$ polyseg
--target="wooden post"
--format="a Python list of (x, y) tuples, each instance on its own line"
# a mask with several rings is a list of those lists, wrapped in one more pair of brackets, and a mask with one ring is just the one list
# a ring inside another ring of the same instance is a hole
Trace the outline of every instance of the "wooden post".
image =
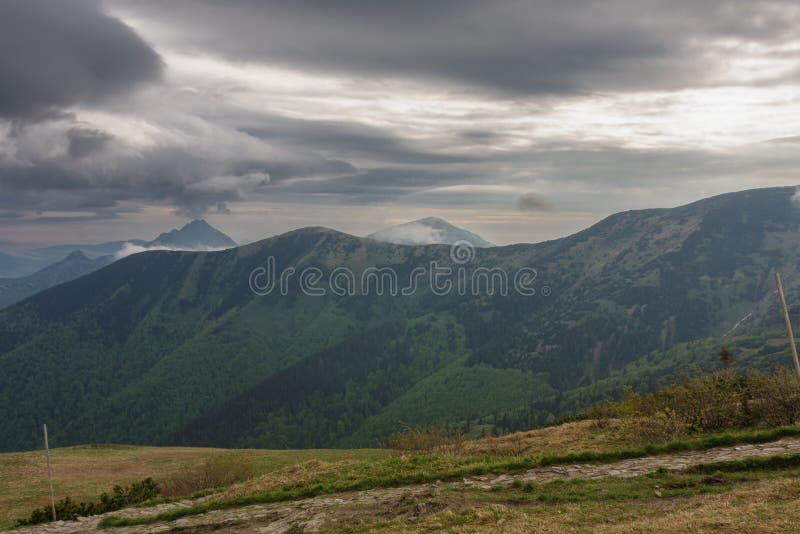
[(44, 440), (46, 452), (47, 464), (49, 487), (50, 499), (52, 515), (53, 522), (57, 520), (54, 496), (51, 467), (49, 449), (47, 426), (45, 423), (43, 426), (44, 436)]
[(799, 359), (792, 328), (791, 322), (786, 303), (781, 280), (779, 273), (776, 271), (774, 274), (782, 310), (786, 327), (795, 369), (798, 378), (800, 381), (800, 359)]

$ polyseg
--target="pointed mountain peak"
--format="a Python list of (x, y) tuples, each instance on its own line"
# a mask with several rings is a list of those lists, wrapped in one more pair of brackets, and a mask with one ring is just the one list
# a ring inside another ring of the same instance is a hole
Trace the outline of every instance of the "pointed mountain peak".
[(208, 229), (215, 230), (208, 222), (203, 219), (195, 219), (190, 222), (184, 225), (180, 230), (195, 229), (199, 229), (206, 230)]
[(202, 219), (195, 219), (185, 225), (179, 229), (175, 229), (161, 234), (145, 246), (159, 246), (172, 247), (180, 249), (212, 249), (231, 248), (238, 245), (230, 237), (218, 230)]

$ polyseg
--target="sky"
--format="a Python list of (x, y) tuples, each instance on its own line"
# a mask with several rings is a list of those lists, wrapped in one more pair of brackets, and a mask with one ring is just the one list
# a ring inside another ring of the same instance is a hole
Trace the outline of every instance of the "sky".
[(194, 218), (204, 218), (242, 243), (302, 226), (321, 225), (360, 235), (420, 217), (439, 216), (497, 243), (532, 242), (568, 235), (620, 210), (674, 206), (728, 191), (800, 184), (800, 5), (796, 1), (504, 0), (403, 0), (299, 0), (288, 2), (245, 0), (3, 0), (0, 4), (0, 241), (33, 243), (88, 242), (151, 237)]

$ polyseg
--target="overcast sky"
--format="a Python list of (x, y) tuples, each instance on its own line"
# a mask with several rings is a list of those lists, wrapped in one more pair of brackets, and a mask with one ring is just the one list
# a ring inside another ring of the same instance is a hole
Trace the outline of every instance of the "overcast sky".
[(633, 208), (673, 206), (726, 191), (800, 183), (800, 4), (794, 1), (610, 0), (606, 1), (296, 0), (291, 2), (184, 0), (1, 0), (0, 5), (0, 242), (87, 242), (152, 236), (192, 218), (204, 217), (242, 243), (301, 226), (323, 225), (358, 234), (423, 216), (441, 216), (498, 243), (533, 242), (572, 233), (613, 212)]

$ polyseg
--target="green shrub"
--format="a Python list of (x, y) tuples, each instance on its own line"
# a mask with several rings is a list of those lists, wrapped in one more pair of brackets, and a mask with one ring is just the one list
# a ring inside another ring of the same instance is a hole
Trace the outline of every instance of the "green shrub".
[(792, 424), (800, 418), (800, 388), (795, 373), (786, 367), (779, 367), (773, 375), (757, 372), (751, 374), (750, 383), (753, 399), (751, 409), (755, 418), (766, 426), (779, 426)]
[(624, 423), (622, 428), (624, 433), (631, 438), (647, 443), (663, 443), (674, 440), (686, 435), (688, 432), (688, 428), (687, 424), (679, 418), (671, 408), (666, 408), (648, 416), (632, 417), (624, 418)]
[(628, 432), (649, 442), (662, 442), (674, 439), (691, 432), (710, 431), (757, 426), (770, 427), (794, 424), (800, 417), (800, 384), (794, 374), (786, 367), (779, 367), (771, 374), (758, 371), (741, 374), (728, 367), (712, 374), (686, 377), (683, 381), (642, 396), (626, 385), (620, 401), (603, 403), (586, 408), (583, 412), (586, 417), (603, 418), (614, 417), (624, 419)]
[[(158, 485), (151, 477), (124, 487), (118, 485), (114, 487), (111, 493), (102, 493), (97, 501), (75, 503), (69, 496), (55, 503), (57, 520), (75, 520), (79, 517), (83, 517), (100, 514), (121, 509), (130, 506), (151, 500), (159, 496), (160, 490)], [(28, 519), (18, 519), (17, 526), (33, 525), (52, 521), (52, 511), (50, 506), (44, 506), (33, 511)]]

